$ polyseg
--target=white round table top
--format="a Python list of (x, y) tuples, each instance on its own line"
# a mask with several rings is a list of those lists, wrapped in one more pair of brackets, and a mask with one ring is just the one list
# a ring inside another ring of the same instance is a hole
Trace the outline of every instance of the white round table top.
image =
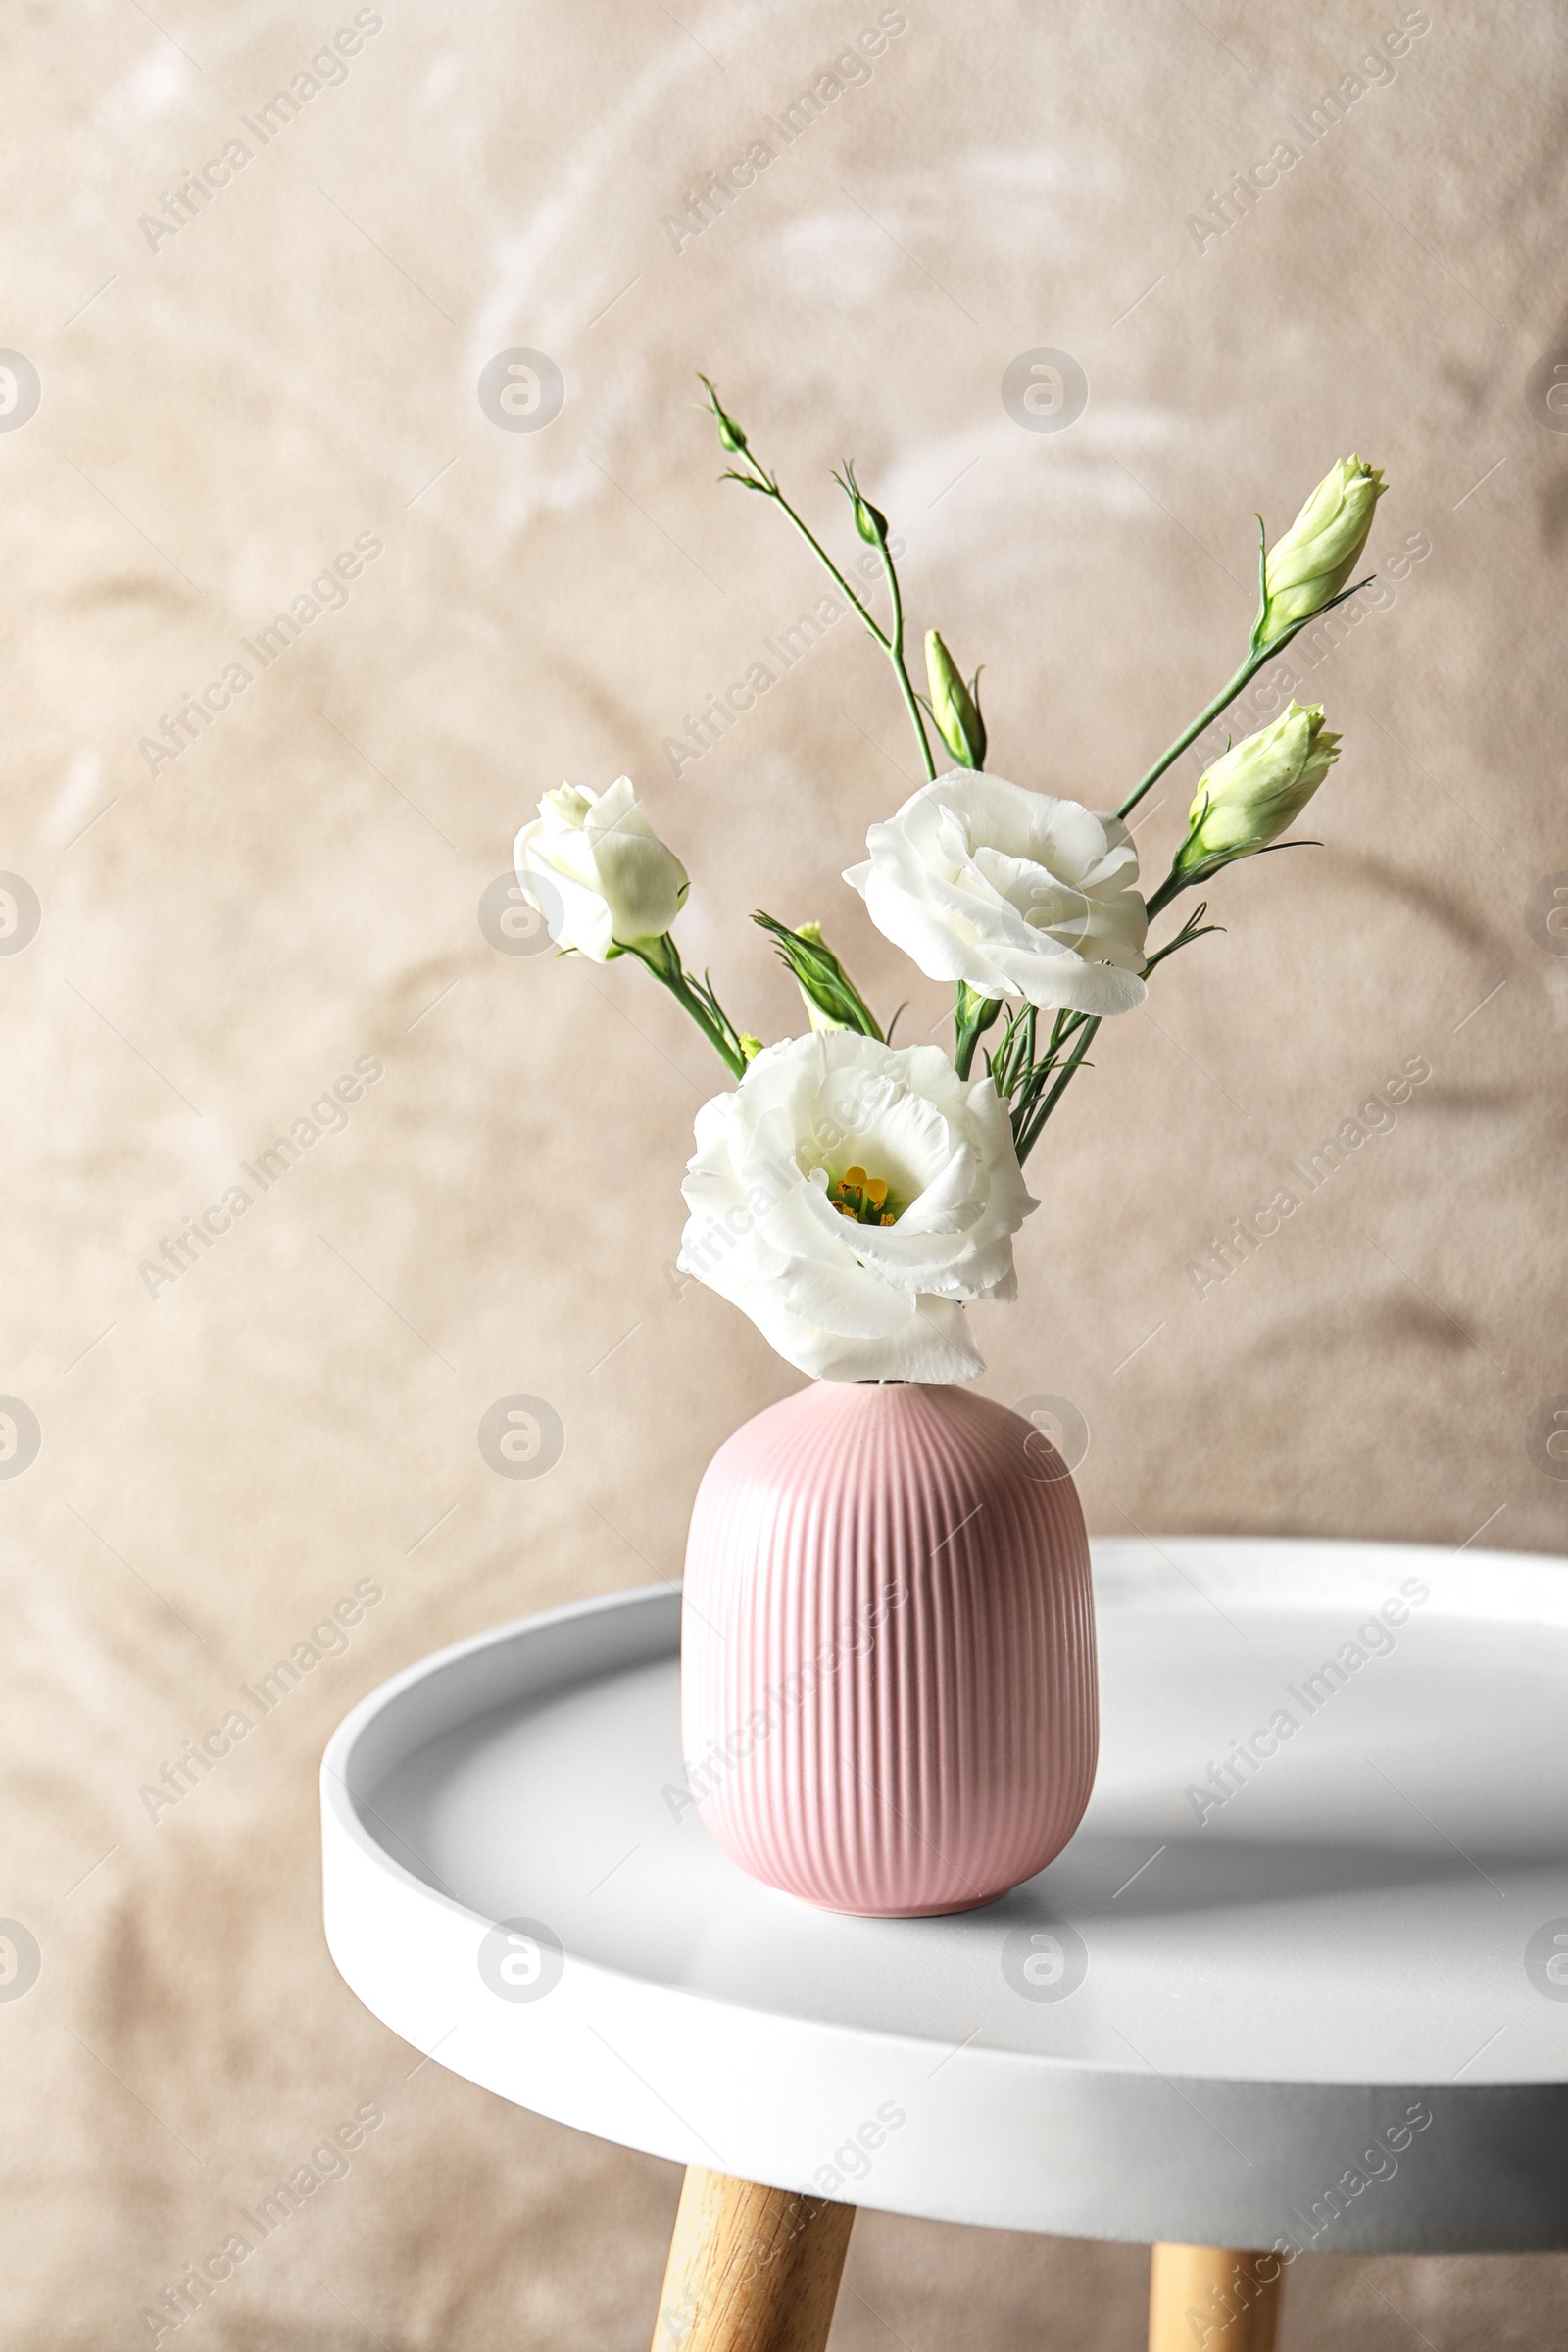
[(359, 1997), (410, 2043), (504, 2097), (621, 2144), (775, 2185), (913, 2215), (1074, 2235), (1343, 2252), (1567, 2247), (1568, 2233), (1568, 1561), (1369, 1544), (1173, 1539), (1093, 1545), (1103, 1723), (1100, 1777), (1079, 1833), (1046, 1872), (983, 1911), (902, 1923), (828, 1915), (750, 1880), (717, 1852), (685, 1789), (678, 1738), (678, 1590), (660, 1585), (508, 1625), (419, 1662), (368, 1696), (333, 1736), (322, 1772), (325, 1918), (332, 1957)]

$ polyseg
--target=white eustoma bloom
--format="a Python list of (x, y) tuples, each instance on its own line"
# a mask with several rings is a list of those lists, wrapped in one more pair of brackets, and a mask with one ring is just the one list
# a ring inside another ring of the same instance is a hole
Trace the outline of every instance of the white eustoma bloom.
[(1038, 1007), (1104, 1016), (1133, 1009), (1143, 1002), (1147, 909), (1137, 890), (1138, 858), (1130, 833), (1121, 820), (971, 769), (956, 769), (921, 787), (889, 821), (869, 828), (867, 859), (843, 877), (862, 895), (873, 922), (932, 979), (964, 982), (984, 998), (1021, 997)]
[(632, 781), (623, 775), (602, 795), (565, 785), (541, 797), (538, 817), (522, 826), (514, 843), (514, 865), (521, 890), (541, 911), (557, 944), (604, 963), (612, 947), (666, 934), (675, 920), (690, 884), (683, 865), (656, 835), (638, 806)]
[(813, 1378), (958, 1382), (984, 1369), (965, 1327), (963, 1300), (1015, 1298), (1012, 1235), (1035, 1205), (1019, 1170), (1006, 1110), (987, 1078), (964, 1082), (935, 1045), (896, 1049), (855, 1032), (823, 1032), (770, 1046), (753, 1060), (736, 1090), (708, 1102), (696, 1118), (696, 1146), (682, 1188), (690, 1211), (678, 1263), (748, 1314), (783, 1358)]

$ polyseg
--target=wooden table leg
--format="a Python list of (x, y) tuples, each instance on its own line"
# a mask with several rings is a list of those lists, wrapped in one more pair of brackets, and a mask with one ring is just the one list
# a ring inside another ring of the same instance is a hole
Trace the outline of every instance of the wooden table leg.
[(1149, 2352), (1275, 2352), (1286, 2262), (1280, 2255), (1175, 2244), (1155, 2244), (1152, 2251)]
[(822, 2352), (828, 2333), (856, 2209), (848, 2205), (752, 2183), (694, 2166), (686, 2171), (653, 2338), (653, 2352)]

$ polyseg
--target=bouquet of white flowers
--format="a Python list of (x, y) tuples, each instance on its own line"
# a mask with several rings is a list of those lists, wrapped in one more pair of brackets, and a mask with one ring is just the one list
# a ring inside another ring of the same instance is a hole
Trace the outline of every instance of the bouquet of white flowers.
[[(731, 479), (770, 500), (804, 537), (889, 661), (929, 779), (866, 839), (867, 858), (845, 872), (877, 927), (928, 976), (955, 984), (954, 1049), (894, 1045), (815, 923), (792, 927), (759, 910), (805, 1001), (808, 1032), (768, 1046), (729, 1018), (709, 978), (685, 971), (672, 932), (689, 885), (679, 858), (654, 834), (625, 776), (601, 794), (567, 785), (546, 794), (515, 839), (517, 879), (561, 949), (603, 961), (632, 956), (680, 1001), (737, 1082), (698, 1112), (680, 1264), (748, 1313), (784, 1359), (818, 1379), (953, 1382), (983, 1370), (963, 1318), (965, 1301), (1016, 1298), (1012, 1237), (1034, 1206), (1020, 1171), (1105, 1019), (1141, 1005), (1155, 967), (1209, 931), (1204, 901), (1152, 952), (1149, 927), (1183, 892), (1274, 844), (1304, 808), (1339, 753), (1320, 707), (1298, 707), (1225, 751), (1202, 774), (1171, 870), (1146, 900), (1127, 817), (1158, 778), (1304, 625), (1349, 595), (1384, 477), (1354, 455), (1339, 461), (1272, 549), (1260, 522), (1260, 606), (1245, 658), (1227, 684), (1151, 767), (1112, 814), (989, 774), (977, 674), (966, 683), (935, 629), (925, 635), (926, 693), (908, 672), (903, 602), (885, 515), (863, 496), (849, 463), (838, 475), (858, 537), (879, 556), (889, 600), (885, 626), (822, 546), (704, 378)], [(933, 738), (954, 764), (940, 772)]]

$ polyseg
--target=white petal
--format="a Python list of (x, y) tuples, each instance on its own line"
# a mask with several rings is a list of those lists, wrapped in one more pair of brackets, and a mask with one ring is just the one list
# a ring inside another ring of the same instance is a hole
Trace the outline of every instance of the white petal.
[(688, 888), (688, 877), (679, 860), (658, 838), (636, 801), (630, 779), (621, 776), (589, 809), (585, 827), (586, 841), (593, 859), (597, 882), (610, 907), (613, 938), (622, 943), (661, 936), (671, 928)]
[[(961, 1301), (973, 1297), (1007, 1298), (1014, 1289), (1011, 1236), (1033, 1205), (1018, 1170), (1005, 1111), (988, 1080), (961, 1082), (937, 1047), (893, 1048), (852, 1033), (831, 1032), (787, 1041), (759, 1054), (736, 1089), (703, 1106), (683, 1189), (690, 1210), (679, 1262), (749, 1314), (787, 1360), (819, 1377), (938, 1380), (969, 1378), (981, 1367), (962, 1323)], [(891, 1227), (862, 1226), (839, 1212), (828, 1200), (827, 1162), (839, 1173), (855, 1162), (920, 1188)]]

